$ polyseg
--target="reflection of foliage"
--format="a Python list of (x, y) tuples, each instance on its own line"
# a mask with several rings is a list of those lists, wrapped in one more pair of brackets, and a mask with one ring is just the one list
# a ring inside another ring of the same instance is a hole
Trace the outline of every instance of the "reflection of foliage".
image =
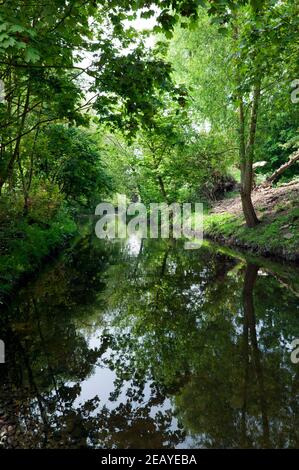
[[(81, 383), (92, 373), (94, 366), (106, 351), (111, 342), (110, 336), (102, 334), (101, 345), (98, 349), (90, 349), (85, 338), (78, 328), (91, 329), (96, 314), (103, 306), (103, 296), (98, 295), (105, 288), (104, 273), (108, 259), (113, 265), (117, 248), (104, 247), (95, 240), (86, 238), (77, 247), (76, 255), (67, 253), (51, 267), (45, 271), (35, 283), (22, 291), (5, 314), (8, 324), (3, 326), (2, 336), (6, 341), (8, 362), (1, 380), (0, 404), (6, 407), (4, 415), (0, 408), (0, 428), (3, 435), (2, 445), (8, 448), (13, 447), (73, 448), (91, 446), (109, 447), (111, 442), (115, 441), (114, 446), (135, 447), (139, 441), (139, 446), (150, 447), (155, 443), (156, 447), (175, 447), (183, 438), (183, 433), (176, 429), (172, 430), (172, 415), (170, 410), (161, 412), (158, 408), (166, 400), (156, 389), (152, 389), (151, 397), (146, 402), (143, 391), (144, 381), (134, 380), (127, 392), (127, 402), (110, 411), (106, 406), (100, 407), (98, 396), (78, 405), (81, 389)], [(117, 385), (114, 394), (110, 396), (112, 401), (118, 401)], [(157, 407), (157, 411), (152, 415), (153, 407)]]
[[(298, 374), (290, 365), (290, 360), (284, 344), (298, 328), (298, 322), (294, 321), (293, 314), (296, 308), (288, 292), (280, 292), (276, 285), (277, 306), (273, 307), (273, 285), (273, 279), (265, 281), (264, 275), (258, 279), (258, 285), (255, 294), (260, 301), (253, 303), (253, 282), (250, 290), (246, 289), (248, 274), (253, 265), (249, 265), (246, 270), (244, 289), (244, 311), (242, 308), (243, 324), (242, 330), (236, 339), (238, 343), (233, 355), (227, 356), (232, 339), (228, 337), (224, 338), (227, 344), (218, 342), (218, 334), (214, 343), (215, 353), (212, 357), (204, 354), (200, 359), (195, 374), (185, 386), (176, 400), (177, 410), (185, 425), (198, 440), (198, 444), (210, 447), (285, 447), (298, 447), (298, 437), (297, 426), (299, 417), (298, 398)], [(285, 317), (283, 328), (280, 316), (280, 309), (288, 298), (289, 303), (284, 304)]]
[[(114, 286), (113, 279), (117, 279), (118, 290), (112, 289), (109, 297), (111, 310), (118, 313), (113, 323), (112, 338), (110, 346), (113, 350), (108, 364), (116, 369), (119, 381), (118, 386), (130, 378), (141, 380), (152, 379), (167, 393), (175, 394), (177, 412), (184, 425), (193, 435), (199, 445), (222, 447), (296, 446), (298, 439), (294, 423), (298, 422), (299, 412), (296, 402), (298, 391), (298, 378), (291, 364), (286, 346), (294, 336), (299, 336), (299, 327), (296, 315), (298, 308), (297, 298), (274, 278), (262, 271), (254, 286), (255, 310), (246, 322), (246, 303), (242, 296), (244, 279), (244, 266), (204, 248), (200, 253), (181, 253), (179, 249), (161, 245), (144, 248), (144, 255), (138, 259), (138, 269), (129, 262), (127, 266), (113, 267), (110, 285)], [(244, 325), (251, 320), (247, 341), (244, 336)], [(248, 366), (243, 356), (248, 347)], [(122, 278), (122, 272), (129, 272), (133, 274)], [(244, 386), (246, 390), (246, 398), (244, 406)], [(267, 427), (271, 428), (267, 438)]]
[[(299, 377), (291, 363), (286, 346), (299, 332), (297, 317), (298, 303), (294, 291), (286, 289), (288, 285), (285, 272), (283, 283), (279, 282), (273, 265), (270, 272), (224, 254), (205, 246), (199, 251), (184, 251), (177, 242), (151, 241), (142, 242), (137, 257), (123, 251), (121, 259), (116, 245), (103, 247), (96, 241), (86, 238), (77, 247), (76, 257), (70, 251), (44, 272), (32, 286), (22, 290), (1, 320), (2, 338), (6, 341), (8, 362), (1, 377), (2, 389), (0, 396), (0, 426), (5, 438), (2, 444), (6, 447), (35, 447), (174, 448), (185, 439), (186, 433), (191, 434), (195, 446), (216, 447), (298, 447), (298, 393)], [(96, 364), (108, 368), (116, 374), (108, 403), (101, 402), (101, 391), (92, 399), (80, 402), (82, 384), (93, 372)], [(102, 328), (98, 349), (91, 349), (82, 331), (92, 332), (95, 325)], [(289, 274), (294, 277), (298, 272), (290, 270)]]
[(104, 407), (99, 422), (101, 430), (99, 434), (101, 445), (107, 448), (173, 448), (183, 440), (184, 432), (177, 430), (171, 430), (171, 425), (173, 417), (171, 409), (162, 412), (158, 410), (153, 417), (152, 408), (157, 405), (157, 400), (153, 397), (143, 406), (135, 408), (133, 404), (128, 401), (127, 403), (121, 403), (118, 407), (111, 411)]
[[(212, 256), (208, 250), (201, 252), (201, 264), (196, 254), (190, 252), (182, 253), (179, 249), (173, 250), (166, 246), (165, 250), (160, 251), (152, 247), (151, 257), (146, 253), (139, 263), (137, 277), (128, 277), (133, 280), (129, 283), (127, 278), (122, 278), (116, 267), (112, 270), (112, 278), (109, 284), (112, 290), (109, 295), (111, 309), (120, 312), (114, 323), (116, 329), (120, 334), (112, 335), (113, 347), (117, 356), (120, 349), (123, 358), (120, 363), (111, 355), (110, 366), (119, 367), (119, 374), (126, 379), (131, 373), (138, 373), (150, 367), (165, 385), (171, 385), (182, 376), (188, 375), (188, 364), (190, 364), (190, 354), (198, 355), (205, 344), (205, 336), (202, 330), (202, 325), (205, 321), (209, 329), (209, 323), (219, 321), (217, 331), (223, 328), (221, 314), (230, 309), (236, 294), (224, 280), (226, 271), (235, 266), (234, 261)], [(113, 279), (117, 279), (118, 290), (113, 288)], [(195, 342), (199, 332), (201, 332), (201, 341)], [(131, 267), (126, 265), (127, 271)]]
[[(20, 293), (2, 318), (2, 336), (5, 340), (8, 360), (1, 381), (5, 390), (9, 389), (15, 399), (19, 405), (20, 445), (50, 446), (63, 441), (65, 445), (72, 446), (72, 434), (69, 423), (78, 423), (90, 418), (84, 415), (90, 405), (86, 403), (78, 410), (72, 408), (72, 404), (80, 393), (80, 382), (90, 375), (96, 362), (106, 349), (108, 343), (102, 342), (100, 349), (90, 349), (85, 338), (78, 328), (88, 320), (94, 322), (91, 318), (98, 306), (97, 299), (99, 292), (104, 289), (103, 273), (108, 261), (109, 253), (101, 245), (85, 238), (78, 246), (76, 254), (72, 252), (67, 253), (51, 267), (45, 271), (35, 283)], [(76, 382), (71, 387), (64, 385), (69, 379)], [(29, 428), (22, 426), (22, 420), (31, 422)], [(76, 433), (84, 438), (84, 431)], [(22, 431), (30, 437), (25, 439)], [(110, 255), (113, 259), (113, 251)], [(52, 443), (48, 439), (54, 439)]]

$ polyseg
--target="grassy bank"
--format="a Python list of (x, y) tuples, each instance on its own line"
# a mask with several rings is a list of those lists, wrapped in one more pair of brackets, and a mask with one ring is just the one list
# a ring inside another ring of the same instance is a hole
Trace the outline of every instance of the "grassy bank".
[(241, 215), (236, 215), (228, 213), (209, 213), (204, 218), (204, 232), (206, 237), (222, 243), (247, 249), (254, 253), (262, 255), (279, 257), (292, 261), (299, 261), (299, 207), (293, 207), (287, 211), (277, 212), (274, 217), (268, 217), (265, 215), (260, 217), (261, 222), (255, 229), (250, 229), (245, 226), (244, 219)]
[(3, 303), (19, 282), (26, 276), (31, 274), (42, 266), (45, 260), (56, 251), (64, 247), (69, 239), (75, 235), (77, 231), (77, 227), (70, 213), (64, 205), (59, 199), (49, 204), (48, 199), (45, 194), (40, 194), (31, 200), (32, 205), (28, 215), (24, 216), (19, 198), (15, 196), (14, 201), (2, 199), (0, 211), (0, 303)]

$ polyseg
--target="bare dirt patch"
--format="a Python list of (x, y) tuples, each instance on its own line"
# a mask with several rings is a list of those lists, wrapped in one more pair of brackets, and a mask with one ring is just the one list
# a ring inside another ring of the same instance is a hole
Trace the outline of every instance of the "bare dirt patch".
[[(290, 204), (294, 205), (299, 204), (299, 182), (294, 183), (288, 183), (277, 188), (265, 187), (267, 188), (258, 187), (253, 191), (252, 196), (253, 203), (257, 211), (261, 213), (268, 218), (275, 214), (278, 210), (282, 212), (289, 209)], [(213, 206), (210, 212), (213, 213), (229, 213), (238, 216), (242, 214), (242, 208), (240, 196), (230, 199), (226, 199), (216, 202)]]

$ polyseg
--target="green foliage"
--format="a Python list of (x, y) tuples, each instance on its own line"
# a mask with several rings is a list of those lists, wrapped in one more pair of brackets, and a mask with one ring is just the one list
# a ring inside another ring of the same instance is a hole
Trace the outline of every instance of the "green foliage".
[[(260, 171), (270, 173), (285, 162), (292, 150), (298, 147), (298, 109), (289, 99), (290, 83), (298, 74), (297, 4), (293, 1), (220, 1), (166, 0), (129, 2), (112, 0), (91, 2), (58, 0), (48, 3), (32, 2), (26, 6), (12, 0), (0, 4), (0, 78), (5, 84), (5, 100), (0, 103), (1, 150), (0, 157), (0, 181), (1, 199), (17, 206), (5, 209), (1, 229), (4, 234), (11, 229), (8, 218), (25, 217), (25, 224), (36, 224), (41, 228), (49, 227), (59, 211), (72, 209), (73, 215), (83, 208), (92, 211), (100, 198), (113, 197), (112, 192), (126, 193), (132, 200), (177, 202), (214, 200), (237, 188), (231, 175), (237, 175), (243, 185), (245, 172), (249, 176), (253, 160), (267, 160), (267, 165)], [(138, 18), (151, 19), (155, 16), (157, 21), (151, 33), (137, 30), (134, 23)], [(252, 114), (254, 107), (253, 92), (258, 83), (261, 87), (256, 132)], [(281, 181), (288, 180), (297, 174), (298, 164), (288, 171)], [(156, 44), (151, 50), (146, 45), (146, 39), (154, 32)], [(238, 116), (241, 104), (244, 112), (243, 121)], [(245, 149), (246, 165), (242, 156), (242, 141)], [(264, 235), (258, 228), (258, 234), (264, 244)], [(44, 252), (37, 238), (36, 247)], [(48, 210), (43, 211), (48, 197)]]
[(68, 239), (76, 234), (77, 228), (65, 207), (62, 205), (55, 207), (53, 200), (49, 201), (49, 194), (45, 195), (46, 192), (35, 196), (33, 200), (32, 217), (27, 219), (22, 216), (22, 212), (15, 210), (11, 225), (7, 220), (10, 208), (2, 204), (1, 211), (1, 217), (2, 221), (1, 228), (3, 235), (1, 246), (0, 271), (0, 297), (10, 294), (18, 281), (25, 275), (29, 273), (33, 273), (36, 269), (40, 268), (46, 257), (52, 253), (59, 247), (63, 247)]
[(202, 199), (209, 200), (219, 197), (234, 186), (234, 181), (229, 175), (229, 163), (233, 162), (230, 157), (223, 155), (220, 139), (216, 139), (208, 132), (195, 126), (189, 114), (190, 109), (187, 98), (183, 106), (178, 104), (174, 107), (165, 95), (164, 101), (167, 106), (166, 110), (156, 114), (150, 125), (137, 132), (136, 136), (129, 144), (119, 135), (110, 136), (106, 142), (106, 152), (108, 156), (108, 169), (114, 178), (117, 192), (125, 192), (131, 200), (138, 198), (146, 203), (167, 201), (168, 202), (185, 202)]
[(107, 175), (95, 140), (91, 134), (81, 129), (59, 125), (51, 126), (47, 128), (43, 133), (43, 144), (39, 149), (39, 153), (37, 156), (39, 172), (42, 178), (46, 179), (53, 184), (57, 184), (68, 201), (91, 207), (93, 202), (106, 194), (111, 188), (111, 182)]

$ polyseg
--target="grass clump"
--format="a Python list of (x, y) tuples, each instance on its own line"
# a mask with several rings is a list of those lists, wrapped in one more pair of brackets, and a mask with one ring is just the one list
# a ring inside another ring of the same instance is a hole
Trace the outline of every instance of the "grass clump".
[(243, 217), (234, 215), (227, 213), (221, 213), (205, 215), (204, 220), (204, 232), (207, 237), (226, 242), (249, 249), (260, 254), (280, 256), (290, 260), (299, 260), (299, 207), (289, 209), (288, 213), (281, 213), (277, 212), (275, 219), (262, 218), (261, 222), (257, 227), (250, 229), (246, 227)]

